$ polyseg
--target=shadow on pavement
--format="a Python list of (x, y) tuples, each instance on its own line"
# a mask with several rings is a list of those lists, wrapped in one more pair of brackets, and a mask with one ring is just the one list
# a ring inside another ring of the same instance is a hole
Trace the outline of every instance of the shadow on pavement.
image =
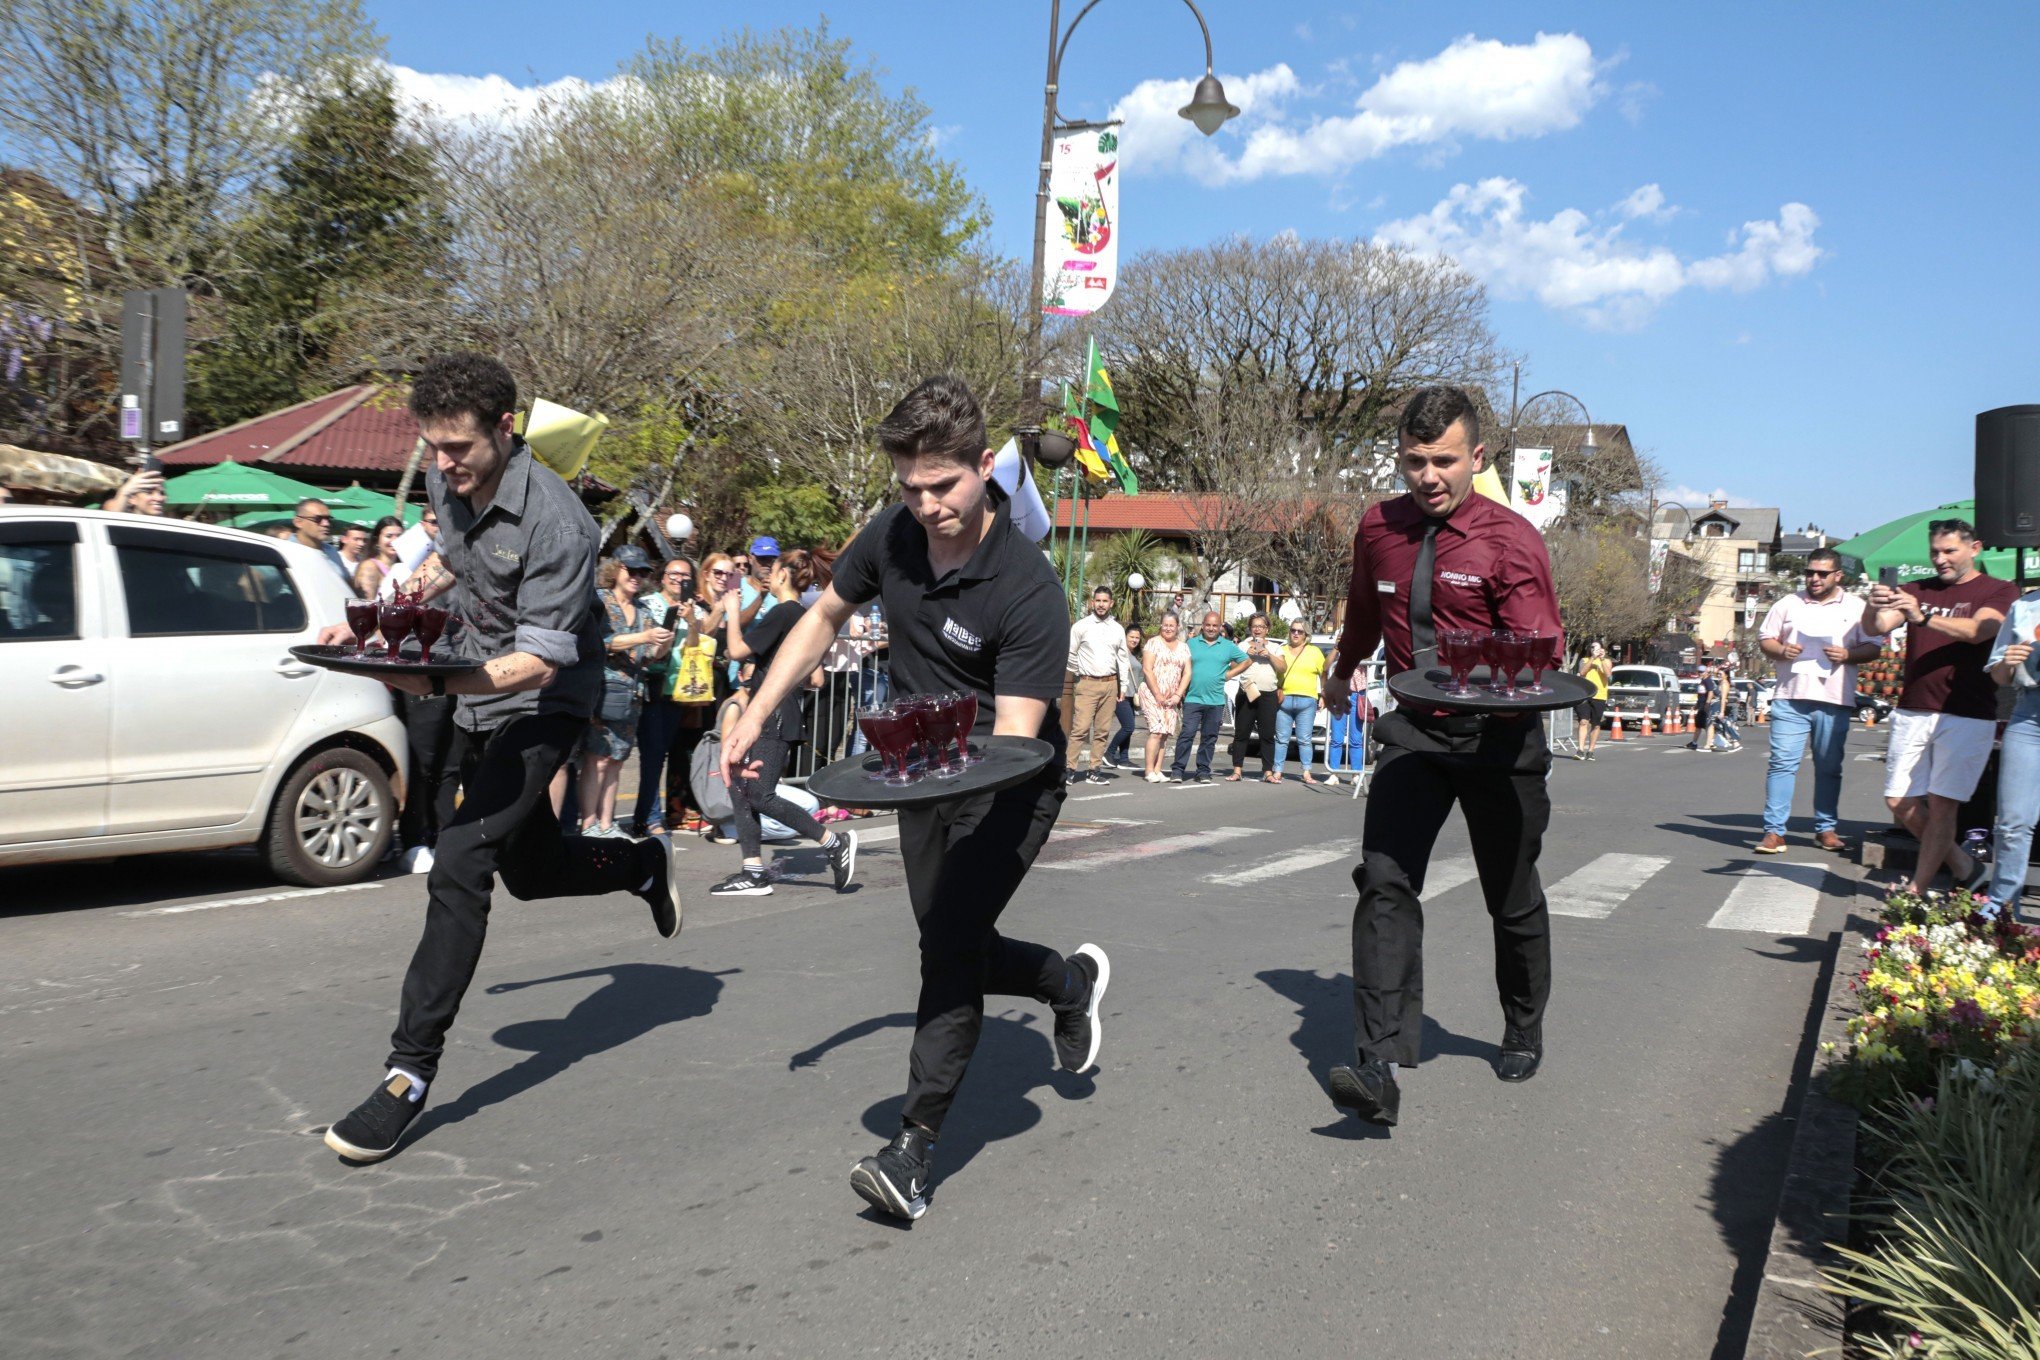
[[(1715, 1360), (1738, 1360), (1745, 1352), (1758, 1294), (1761, 1287), (1799, 1116), (1805, 1099), (1835, 965), (1835, 942), (1832, 937), (1779, 939), (1780, 953), (1759, 952), (1765, 956), (1802, 964), (1817, 954), (1824, 960), (1813, 985), (1796, 1057), (1781, 1105), (1740, 1136), (1718, 1147), (1709, 1193), (1710, 1208), (1722, 1237), (1736, 1263), (1712, 1355)], [(1821, 1244), (1801, 1240), (1796, 1245), (1810, 1252)]]
[[(937, 1153), (935, 1186), (964, 1168), (987, 1144), (1024, 1133), (1040, 1122), (1043, 1113), (1029, 1095), (1044, 1085), (1064, 1100), (1088, 1097), (1095, 1088), (1092, 1078), (1065, 1073), (1058, 1067), (1048, 1034), (1036, 1027), (1033, 1015), (1014, 1017), (988, 1013), (967, 1076), (942, 1130)], [(910, 1038), (916, 1018), (911, 1013), (894, 1013), (858, 1022), (789, 1058), (789, 1069), (815, 1066), (832, 1050), (888, 1029), (904, 1030)], [(864, 1127), (882, 1141), (890, 1141), (900, 1129), (904, 1092), (873, 1103), (861, 1115)]]
[[(1353, 1062), (1355, 1056), (1352, 979), (1344, 972), (1326, 976), (1313, 970), (1273, 969), (1256, 974), (1259, 980), (1297, 1006), (1298, 1024), (1290, 1043), (1305, 1060), (1314, 1081), (1324, 1088), (1332, 1067)], [(1471, 1057), (1492, 1065), (1500, 1056), (1499, 1044), (1454, 1034), (1428, 1015), (1424, 1017), (1419, 1057), (1425, 1062), (1441, 1057)], [(1352, 1139), (1388, 1137), (1390, 1131), (1344, 1115), (1337, 1122), (1313, 1130), (1326, 1136)]]
[(564, 1017), (514, 1022), (497, 1030), (491, 1038), (505, 1048), (529, 1051), (530, 1057), (467, 1088), (452, 1103), (427, 1109), (407, 1145), (530, 1090), (589, 1057), (623, 1045), (666, 1025), (706, 1015), (714, 1008), (724, 984), (721, 979), (741, 969), (712, 973), (690, 967), (655, 964), (625, 963), (523, 981), (499, 983), (486, 989), (491, 996), (552, 983), (606, 977), (610, 981), (574, 1005)]

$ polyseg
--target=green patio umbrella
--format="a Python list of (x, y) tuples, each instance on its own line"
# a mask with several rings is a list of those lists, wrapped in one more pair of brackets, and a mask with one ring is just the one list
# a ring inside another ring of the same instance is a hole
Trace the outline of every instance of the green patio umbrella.
[[(396, 502), (392, 496), (355, 484), (324, 497), (337, 519), (367, 526), (386, 516), (397, 515)], [(416, 522), (422, 513), (422, 505), (412, 504), (406, 506), (401, 520), (407, 526)]]
[(322, 497), (320, 489), (256, 466), (227, 462), (169, 479), (164, 483), (167, 505), (226, 510), (292, 508), (305, 497)]
[[(1902, 584), (1934, 576), (1928, 548), (1928, 526), (1933, 520), (1960, 519), (1974, 523), (1974, 500), (1964, 500), (1903, 516), (1834, 546), (1840, 555), (1854, 562), (1865, 575), (1875, 579), (1884, 568), (1895, 567)], [(2013, 549), (1986, 548), (1976, 558), (1978, 569), (2004, 580), (2016, 580), (2017, 565)], [(2040, 551), (2026, 549), (2027, 579), (2040, 578)]]

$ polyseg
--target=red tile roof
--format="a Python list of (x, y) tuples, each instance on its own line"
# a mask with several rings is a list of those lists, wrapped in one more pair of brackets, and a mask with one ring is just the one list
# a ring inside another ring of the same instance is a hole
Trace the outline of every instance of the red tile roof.
[[(1113, 494), (1088, 503), (1088, 528), (1093, 531), (1121, 531), (1144, 530), (1162, 537), (1190, 537), (1204, 527), (1222, 524), (1219, 494), (1146, 493), (1132, 496)], [(1055, 506), (1054, 522), (1057, 529), (1085, 523), (1083, 506), (1064, 499)], [(1270, 531), (1281, 527), (1283, 517), (1276, 516), (1276, 506), (1268, 506), (1262, 528)], [(1304, 508), (1303, 503), (1290, 502), (1289, 509)]]
[(403, 400), (402, 389), (382, 384), (358, 384), (170, 446), (157, 455), (172, 467), (203, 467), (230, 461), (261, 464), (276, 469), (402, 473), (419, 431)]

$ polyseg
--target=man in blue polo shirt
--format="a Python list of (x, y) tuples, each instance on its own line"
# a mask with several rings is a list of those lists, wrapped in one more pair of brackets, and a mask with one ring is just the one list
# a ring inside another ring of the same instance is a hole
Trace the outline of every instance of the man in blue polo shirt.
[(1197, 741), (1197, 764), (1194, 782), (1209, 783), (1216, 740), (1222, 726), (1226, 707), (1225, 683), (1246, 669), (1251, 662), (1246, 652), (1224, 635), (1221, 615), (1209, 610), (1203, 617), (1200, 633), (1189, 641), (1190, 679), (1182, 706), (1182, 720), (1170, 776), (1171, 782), (1183, 782), (1186, 776), (1186, 762), (1193, 739)]

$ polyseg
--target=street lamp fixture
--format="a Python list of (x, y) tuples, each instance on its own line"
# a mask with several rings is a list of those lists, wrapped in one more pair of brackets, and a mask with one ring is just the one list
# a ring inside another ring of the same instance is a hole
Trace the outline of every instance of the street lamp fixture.
[(1177, 111), (1180, 116), (1190, 121), (1206, 136), (1214, 135), (1225, 122), (1239, 114), (1240, 109), (1227, 100), (1221, 83), (1208, 67), (1206, 74), (1199, 80), (1190, 103)]

